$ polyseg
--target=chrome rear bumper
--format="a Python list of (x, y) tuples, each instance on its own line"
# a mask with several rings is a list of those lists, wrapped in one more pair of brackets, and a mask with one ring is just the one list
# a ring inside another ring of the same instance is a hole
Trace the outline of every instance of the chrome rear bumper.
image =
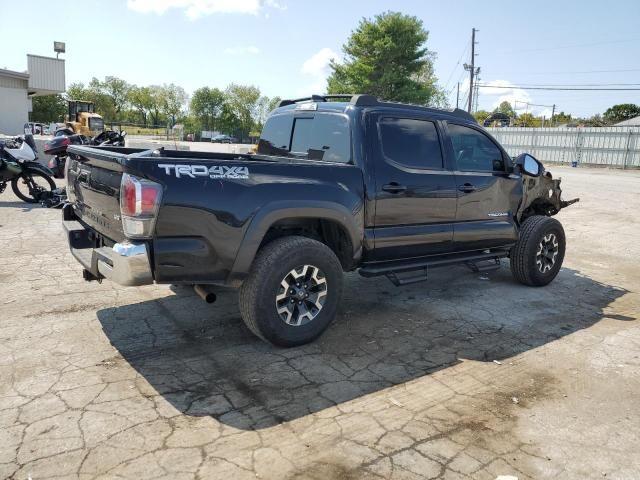
[(89, 245), (88, 232), (80, 222), (69, 220), (63, 220), (63, 225), (67, 234), (71, 253), (82, 266), (97, 279), (105, 278), (124, 286), (139, 286), (153, 283), (153, 277), (146, 243), (117, 243), (110, 247), (93, 248)]

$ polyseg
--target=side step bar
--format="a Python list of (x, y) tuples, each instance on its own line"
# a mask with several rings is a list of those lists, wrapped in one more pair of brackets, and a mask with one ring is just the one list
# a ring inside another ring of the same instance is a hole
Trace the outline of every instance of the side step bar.
[[(429, 268), (443, 267), (458, 264), (464, 264), (470, 268), (473, 272), (483, 272), (496, 269), (500, 267), (500, 259), (508, 256), (509, 250), (494, 250), (471, 254), (467, 253), (455, 254), (444, 256), (423, 258), (412, 261), (400, 261), (379, 263), (366, 265), (359, 269), (359, 274), (364, 277), (387, 276), (392, 283), (397, 286), (402, 286), (427, 280), (427, 272)], [(406, 276), (401, 276), (398, 274), (407, 273), (415, 273), (414, 275)]]

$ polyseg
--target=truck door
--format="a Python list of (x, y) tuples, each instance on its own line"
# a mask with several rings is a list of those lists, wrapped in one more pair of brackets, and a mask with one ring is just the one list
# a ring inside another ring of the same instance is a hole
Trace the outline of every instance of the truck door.
[(370, 117), (369, 129), (375, 179), (374, 249), (369, 258), (373, 261), (424, 256), (449, 251), (453, 246), (453, 224), (456, 208), (456, 187), (454, 173), (447, 167), (441, 139), (443, 132), (438, 122), (421, 115), (381, 113)]
[(447, 121), (448, 145), (456, 166), (455, 178), (457, 189), (457, 203), (456, 222), (454, 228), (454, 242), (456, 251), (476, 250), (513, 244), (517, 239), (517, 231), (514, 219), (521, 196), (522, 186), (520, 177), (509, 174), (507, 167), (510, 159), (491, 137), (479, 128)]

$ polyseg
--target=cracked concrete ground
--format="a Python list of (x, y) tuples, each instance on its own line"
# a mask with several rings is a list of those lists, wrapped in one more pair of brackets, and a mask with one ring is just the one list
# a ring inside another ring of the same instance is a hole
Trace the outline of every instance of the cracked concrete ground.
[(558, 215), (567, 232), (568, 248), (564, 269), (550, 287), (529, 289), (512, 281), (506, 260), (499, 271), (476, 275), (463, 268), (432, 271), (430, 282), (397, 289), (384, 279), (367, 280), (353, 273), (346, 276), (344, 299), (336, 322), (316, 343), (284, 351), (258, 341), (242, 325), (234, 292), (223, 292), (214, 306), (205, 305), (190, 289), (159, 286), (125, 289), (110, 283), (84, 283), (79, 266), (68, 252), (60, 224), (60, 212), (19, 203), (7, 190), (0, 200), (0, 478), (320, 479), (493, 479), (502, 474), (525, 479), (640, 478), (640, 264), (640, 172), (555, 168), (551, 170), (564, 177), (565, 197), (581, 196), (581, 202)]

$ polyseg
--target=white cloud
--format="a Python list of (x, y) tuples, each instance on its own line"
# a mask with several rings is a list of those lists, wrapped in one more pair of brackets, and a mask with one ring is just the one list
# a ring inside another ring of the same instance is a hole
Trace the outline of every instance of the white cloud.
[(224, 49), (224, 53), (228, 55), (248, 55), (246, 54), (256, 55), (260, 53), (259, 47), (251, 46), (243, 47), (239, 47), (230, 47)]
[(326, 88), (327, 84), (325, 78), (321, 78), (313, 82), (306, 84), (296, 90), (296, 97), (306, 97), (315, 94), (322, 94), (326, 92)]
[(330, 70), (329, 66), (331, 59), (337, 59), (337, 54), (329, 48), (325, 47), (320, 50), (303, 62), (300, 72), (313, 79), (307, 84), (297, 90), (299, 96), (303, 96), (311, 94), (320, 94), (326, 92), (326, 80)]
[(328, 73), (330, 60), (337, 57), (337, 54), (329, 48), (325, 47), (307, 59), (302, 65), (301, 72), (307, 74), (317, 76), (326, 76)]
[(536, 113), (536, 115), (544, 117), (547, 119), (550, 119), (552, 115), (553, 111), (550, 109), (546, 108)]
[(202, 16), (223, 13), (246, 14), (257, 15), (265, 7), (281, 10), (286, 10), (286, 7), (274, 0), (127, 0), (127, 7), (132, 10), (144, 13), (164, 14), (169, 9), (175, 8), (184, 10), (187, 17), (194, 20)]
[(272, 8), (283, 11), (286, 11), (288, 7), (274, 0), (265, 0), (265, 5)]
[[(506, 101), (513, 106), (515, 102), (516, 111), (521, 113), (527, 110), (527, 103), (532, 103), (532, 99), (528, 92), (524, 90), (516, 88), (512, 83), (506, 80), (496, 80), (488, 82), (482, 82), (483, 86), (479, 88), (479, 95), (482, 96), (497, 97), (493, 102), (491, 108), (492, 110), (499, 106), (502, 102)], [(468, 81), (466, 87), (468, 90)]]

